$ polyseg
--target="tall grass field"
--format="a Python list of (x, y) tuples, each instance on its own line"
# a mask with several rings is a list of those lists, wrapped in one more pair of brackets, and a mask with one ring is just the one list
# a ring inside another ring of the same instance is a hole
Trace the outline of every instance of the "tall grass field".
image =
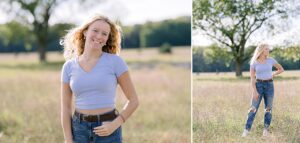
[(300, 71), (286, 71), (274, 79), (275, 96), (274, 97), (272, 115), (273, 117), (270, 128), (271, 134), (267, 137), (262, 137), (264, 116), (264, 102), (262, 101), (256, 115), (250, 134), (245, 138), (241, 137), (246, 121), (248, 111), (250, 107), (251, 93), (251, 87), (249, 75), (249, 72), (244, 72), (244, 78), (235, 78), (234, 73), (221, 73), (217, 74), (213, 73), (194, 73), (193, 76), (193, 136), (193, 143), (300, 143), (300, 75)]
[[(189, 47), (175, 47), (172, 54), (160, 54), (157, 49), (128, 50), (126, 49), (122, 51), (120, 56), (128, 63), (130, 73), (140, 101), (140, 105), (136, 112), (130, 117), (122, 127), (123, 139), (124, 143), (189, 143), (191, 134), (191, 107), (190, 92), (191, 84), (191, 53)], [(0, 143), (64, 143), (62, 130), (60, 122), (60, 82), (61, 67), (64, 62), (62, 54), (57, 52), (48, 52), (47, 56), (48, 62), (43, 64), (39, 64), (37, 53), (19, 54), (0, 54)], [(117, 97), (117, 109), (121, 110), (126, 101), (125, 97), (118, 86)]]

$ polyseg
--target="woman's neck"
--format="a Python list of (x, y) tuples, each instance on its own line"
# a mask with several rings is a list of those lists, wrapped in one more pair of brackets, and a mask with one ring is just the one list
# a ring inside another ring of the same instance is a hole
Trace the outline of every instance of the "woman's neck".
[(99, 59), (99, 58), (102, 54), (104, 52), (100, 51), (96, 51), (98, 52), (87, 50), (85, 50), (81, 56), (82, 58), (83, 59), (87, 61), (98, 59)]

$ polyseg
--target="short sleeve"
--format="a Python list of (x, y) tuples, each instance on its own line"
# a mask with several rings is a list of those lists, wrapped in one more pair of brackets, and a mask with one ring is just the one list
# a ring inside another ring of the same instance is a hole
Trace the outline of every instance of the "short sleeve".
[(269, 58), (272, 66), (273, 66), (278, 63), (277, 62), (275, 59), (271, 58)]
[(65, 62), (62, 68), (61, 75), (61, 81), (65, 83), (69, 83), (70, 81), (70, 68), (71, 64), (70, 66), (70, 61), (66, 61), (68, 62)]
[(127, 71), (128, 71), (128, 67), (126, 63), (121, 57), (117, 56), (115, 56), (114, 61), (114, 66), (115, 74), (118, 78), (119, 77), (124, 73)]

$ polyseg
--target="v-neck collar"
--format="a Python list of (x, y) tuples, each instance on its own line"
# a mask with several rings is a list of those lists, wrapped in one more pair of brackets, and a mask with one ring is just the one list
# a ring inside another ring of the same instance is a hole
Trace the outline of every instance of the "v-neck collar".
[(102, 52), (101, 56), (99, 57), (96, 63), (90, 70), (91, 71), (85, 71), (81, 66), (79, 62), (79, 56), (76, 57), (76, 62), (81, 71), (85, 73), (86, 74), (88, 74), (92, 72), (102, 60), (101, 60), (104, 55), (105, 57), (105, 52)]
[(261, 63), (261, 62), (257, 60), (258, 63), (261, 64), (266, 64), (267, 62), (267, 57), (263, 63)]

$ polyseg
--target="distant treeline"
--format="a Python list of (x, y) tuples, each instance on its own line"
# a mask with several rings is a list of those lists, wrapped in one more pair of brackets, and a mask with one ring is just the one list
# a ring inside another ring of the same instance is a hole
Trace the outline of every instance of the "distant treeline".
[[(230, 54), (224, 48), (216, 47), (216, 45), (210, 45), (212, 46), (202, 47), (193, 47), (193, 72), (224, 72), (235, 71), (235, 67), (234, 62)], [(270, 56), (277, 60), (277, 62), (281, 64), (284, 68), (286, 70), (291, 70), (300, 69), (300, 45), (296, 46), (286, 47), (285, 48), (281, 47), (276, 47), (270, 51)], [(244, 62), (242, 70), (244, 71), (248, 71), (249, 69), (249, 61), (251, 57), (250, 57)], [(249, 46), (246, 50), (253, 51), (254, 48), (255, 50), (255, 46)]]
[[(162, 45), (167, 43), (173, 46), (191, 45), (191, 22), (190, 17), (186, 16), (187, 17), (181, 17), (174, 19), (165, 20), (158, 22), (147, 22), (144, 24), (139, 24), (131, 26), (122, 26), (122, 47), (125, 48), (155, 47), (158, 47)], [(32, 28), (14, 21), (1, 25), (0, 26), (0, 52), (14, 52), (16, 53), (21, 52), (32, 51), (36, 51), (36, 43), (34, 35), (30, 32), (30, 28)], [(50, 34), (47, 39), (47, 51), (61, 51), (62, 49), (61, 45), (59, 44), (61, 39), (66, 33), (70, 29), (75, 26), (71, 24), (55, 24), (57, 25), (50, 26), (48, 30)]]

